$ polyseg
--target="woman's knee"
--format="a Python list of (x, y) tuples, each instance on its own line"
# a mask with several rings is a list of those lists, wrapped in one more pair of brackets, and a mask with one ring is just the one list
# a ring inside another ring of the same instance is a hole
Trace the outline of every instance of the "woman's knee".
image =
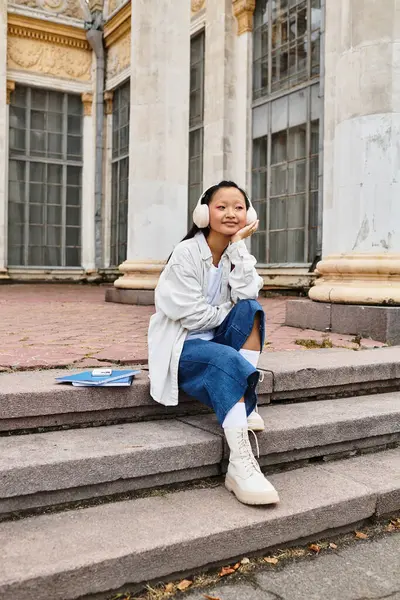
[(258, 301), (254, 299), (244, 299), (239, 301), (236, 305), (237, 310), (242, 313), (247, 315), (251, 315), (254, 319), (258, 314), (260, 319), (264, 317), (264, 309)]

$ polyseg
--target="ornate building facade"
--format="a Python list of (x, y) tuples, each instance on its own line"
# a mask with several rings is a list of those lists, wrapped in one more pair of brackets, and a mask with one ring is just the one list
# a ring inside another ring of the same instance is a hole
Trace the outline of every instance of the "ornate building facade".
[[(187, 230), (191, 212), (203, 188), (222, 179), (233, 179), (250, 191), (261, 225), (251, 244), (267, 288), (309, 288), (316, 260), (323, 256), (319, 269), (323, 276), (312, 289), (314, 299), (366, 302), (400, 301), (400, 228), (398, 122), (400, 103), (400, 13), (395, 0), (385, 0), (385, 8), (372, 0), (165, 0), (103, 0), (2, 0), (0, 8), (0, 280), (115, 280), (116, 290), (153, 290), (166, 257)], [(379, 292), (366, 293), (370, 281)]]

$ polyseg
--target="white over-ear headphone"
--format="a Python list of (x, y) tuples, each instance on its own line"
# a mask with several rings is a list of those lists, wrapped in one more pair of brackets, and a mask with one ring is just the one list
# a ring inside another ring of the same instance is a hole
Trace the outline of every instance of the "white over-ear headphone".
[[(202, 204), (202, 200), (209, 190), (209, 188), (204, 191), (199, 200), (194, 210), (193, 215), (193, 221), (196, 226), (201, 229), (208, 227), (210, 219), (209, 210), (209, 206), (206, 204)], [(245, 196), (249, 204), (249, 207), (247, 211), (247, 225), (257, 220), (257, 214), (253, 206), (249, 197), (245, 193)]]

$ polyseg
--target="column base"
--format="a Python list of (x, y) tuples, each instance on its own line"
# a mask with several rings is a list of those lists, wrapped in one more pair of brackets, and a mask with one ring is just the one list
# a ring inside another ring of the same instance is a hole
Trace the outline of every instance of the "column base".
[(119, 271), (124, 275), (114, 282), (114, 286), (119, 289), (130, 290), (154, 290), (157, 284), (160, 275), (166, 263), (162, 261), (131, 261), (127, 260), (119, 266)]
[(114, 287), (106, 290), (105, 299), (106, 302), (110, 302), (117, 303), (135, 305), (154, 305), (154, 290), (141, 290), (119, 289)]
[(289, 300), (286, 305), (286, 312), (285, 325), (299, 328), (353, 335), (371, 339), (392, 345), (400, 345), (400, 307), (325, 303), (306, 300)]

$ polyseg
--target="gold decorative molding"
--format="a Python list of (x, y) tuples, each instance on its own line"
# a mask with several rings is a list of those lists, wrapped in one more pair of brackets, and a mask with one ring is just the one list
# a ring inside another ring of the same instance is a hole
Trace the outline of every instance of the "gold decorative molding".
[(108, 48), (117, 42), (122, 37), (131, 30), (131, 3), (129, 2), (122, 7), (110, 20), (105, 23), (104, 28), (104, 39), (106, 48)]
[(198, 12), (204, 8), (206, 3), (206, 0), (191, 0), (191, 10), (192, 14)]
[(12, 0), (12, 3), (15, 4), (45, 11), (46, 12), (57, 16), (62, 14), (64, 16), (82, 20), (84, 16), (80, 0)]
[(108, 48), (106, 70), (107, 68), (107, 78), (110, 79), (129, 67), (131, 63), (131, 33), (129, 30), (124, 36), (118, 39), (118, 41)]
[(91, 77), (92, 53), (78, 48), (70, 47), (67, 52), (65, 47), (35, 39), (8, 37), (7, 65), (9, 69), (15, 69), (68, 79), (73, 79), (81, 81), (90, 81)]
[(313, 300), (334, 303), (355, 304), (400, 305), (400, 254), (354, 254), (330, 255), (317, 264), (317, 273), (322, 276), (316, 280), (315, 285), (309, 290), (309, 297)]
[(256, 6), (256, 0), (233, 0), (233, 13), (236, 18), (238, 25), (238, 35), (242, 35), (244, 33), (253, 31), (253, 17)]
[(105, 114), (107, 115), (112, 114), (113, 110), (113, 100), (114, 92), (112, 91), (106, 91), (105, 93), (104, 91), (105, 110)]
[(12, 37), (23, 38), (75, 48), (89, 51), (90, 47), (84, 30), (71, 26), (48, 21), (14, 14), (8, 14), (8, 36)]
[(83, 112), (84, 116), (91, 116), (92, 114), (93, 94), (91, 93), (86, 92), (81, 94), (81, 98), (83, 105)]
[(156, 286), (160, 275), (165, 265), (165, 261), (131, 261), (127, 260), (118, 267), (123, 276), (118, 279), (114, 282), (114, 286), (118, 288), (125, 289), (154, 290)]
[(10, 80), (7, 80), (6, 89), (6, 100), (7, 104), (10, 104), (11, 100), (11, 94), (15, 89), (15, 82)]

